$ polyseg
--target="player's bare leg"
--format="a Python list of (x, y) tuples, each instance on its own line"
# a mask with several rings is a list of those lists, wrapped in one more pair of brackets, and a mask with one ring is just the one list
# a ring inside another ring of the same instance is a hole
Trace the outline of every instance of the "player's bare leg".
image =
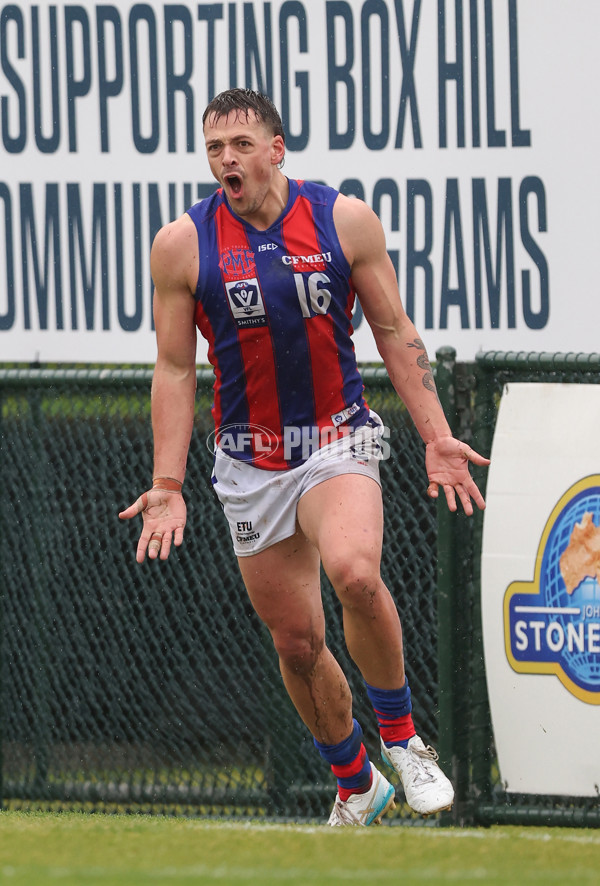
[(373, 479), (359, 474), (343, 474), (320, 483), (307, 492), (298, 503), (298, 520), (303, 531), (319, 550), (324, 568), (342, 604), (345, 636), (348, 649), (366, 682), (382, 689), (397, 689), (403, 685), (405, 678), (401, 624), (395, 604), (380, 575), (383, 528), (383, 513), (380, 487)]
[(324, 744), (337, 744), (348, 736), (352, 729), (352, 701), (347, 681), (339, 665), (325, 644), (325, 621), (321, 598), (319, 554), (299, 530), (294, 536), (276, 544), (257, 554), (239, 559), (240, 568), (251, 602), (260, 618), (269, 628), (279, 658), (281, 674), (288, 693), (303, 721), (317, 740)]
[(320, 586), (320, 559), (317, 550), (298, 529), (294, 536), (253, 556), (239, 559), (240, 567), (251, 600), (257, 612), (269, 628), (279, 657), (281, 672), (287, 690), (300, 715), (312, 734), (320, 754), (328, 761), (338, 781), (338, 791), (328, 825), (336, 826), (377, 824), (388, 810), (394, 808), (394, 788), (370, 762), (363, 743), (361, 726), (352, 716), (352, 700), (346, 677), (325, 644), (325, 628)]
[(394, 602), (379, 573), (383, 530), (382, 505), (380, 487), (370, 478), (355, 474), (345, 474), (326, 480), (304, 495), (298, 506), (298, 520), (303, 530), (319, 549), (324, 567), (342, 604), (346, 640), (349, 651), (364, 677), (380, 725), (382, 758), (400, 776), (409, 805), (417, 812), (427, 815), (451, 807), (454, 794), (451, 783), (437, 765), (437, 752), (425, 745), (415, 731), (411, 716), (410, 691), (405, 680), (401, 625)]

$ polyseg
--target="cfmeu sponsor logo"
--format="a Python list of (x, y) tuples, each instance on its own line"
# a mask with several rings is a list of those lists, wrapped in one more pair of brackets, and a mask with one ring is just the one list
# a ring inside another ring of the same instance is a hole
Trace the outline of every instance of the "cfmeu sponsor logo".
[(589, 475), (568, 489), (555, 506), (542, 533), (537, 554), (533, 581), (514, 581), (506, 590), (504, 601), (504, 627), (506, 655), (513, 669), (517, 672), (535, 674), (555, 674), (572, 695), (587, 703), (600, 705), (600, 475)]
[(231, 424), (222, 426), (208, 435), (206, 443), (209, 451), (214, 452), (216, 447), (235, 458), (246, 460), (252, 459), (255, 463), (270, 456), (278, 449), (279, 441), (276, 434), (264, 426), (249, 423), (247, 424)]
[(317, 270), (325, 270), (328, 263), (331, 263), (332, 257), (331, 252), (327, 252), (310, 255), (305, 255), (301, 256), (295, 255), (285, 255), (280, 258), (284, 265), (289, 265), (293, 266), (295, 271), (302, 271), (311, 272)]

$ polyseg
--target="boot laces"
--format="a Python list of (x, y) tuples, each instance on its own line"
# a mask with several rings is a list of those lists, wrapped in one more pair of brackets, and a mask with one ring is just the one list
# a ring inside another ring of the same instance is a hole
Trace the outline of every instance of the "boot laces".
[(435, 764), (439, 758), (439, 754), (430, 745), (422, 747), (411, 747), (409, 759), (411, 768), (416, 771), (415, 782), (421, 782), (428, 781), (435, 777), (435, 774), (430, 767), (431, 762)]
[(361, 823), (359, 819), (343, 801), (337, 796), (333, 808), (330, 818), (330, 824), (335, 826), (338, 825), (350, 825), (359, 826)]

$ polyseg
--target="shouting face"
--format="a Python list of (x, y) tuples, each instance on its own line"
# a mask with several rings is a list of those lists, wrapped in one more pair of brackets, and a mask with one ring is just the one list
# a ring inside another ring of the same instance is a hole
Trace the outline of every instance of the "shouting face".
[(282, 182), (288, 183), (277, 168), (284, 155), (284, 144), (281, 136), (273, 134), (251, 110), (247, 115), (243, 112), (232, 112), (225, 116), (210, 115), (205, 122), (204, 131), (207, 154), (212, 173), (223, 188), (229, 205), (236, 214), (252, 222), (259, 219), (268, 219), (275, 212), (275, 219), (281, 211), (281, 198)]

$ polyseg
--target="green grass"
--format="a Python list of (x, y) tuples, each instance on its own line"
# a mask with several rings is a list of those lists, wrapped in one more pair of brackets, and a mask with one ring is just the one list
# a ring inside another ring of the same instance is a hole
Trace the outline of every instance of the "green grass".
[(388, 827), (364, 829), (329, 829), (323, 826), (231, 823), (148, 816), (103, 815), (4, 812), (0, 814), (0, 883), (4, 886), (47, 886), (55, 883), (64, 886), (126, 886), (186, 884), (238, 886), (337, 886), (345, 883), (362, 886), (428, 884), (534, 884), (598, 883), (600, 878), (600, 832), (592, 830), (501, 827), (486, 829), (455, 829)]

